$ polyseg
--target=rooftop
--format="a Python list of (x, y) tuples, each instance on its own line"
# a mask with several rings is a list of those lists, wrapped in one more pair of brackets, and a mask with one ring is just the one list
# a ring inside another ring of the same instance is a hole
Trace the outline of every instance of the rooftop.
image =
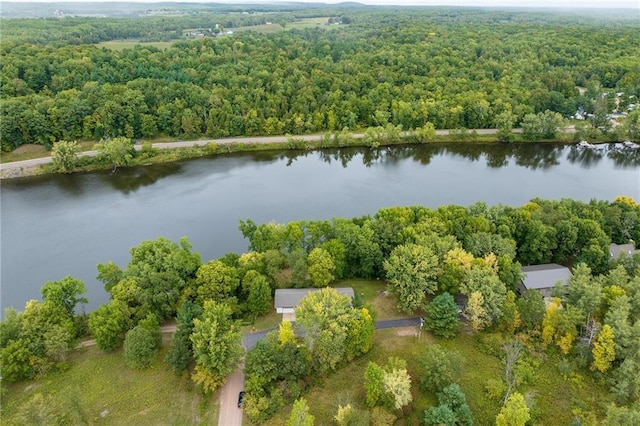
[(571, 272), (568, 268), (558, 264), (541, 264), (521, 267), (524, 274), (523, 283), (526, 289), (542, 289), (553, 288), (559, 280), (564, 286), (568, 285), (568, 281), (571, 276)]
[(636, 250), (633, 243), (626, 244), (610, 244), (610, 254), (613, 259), (618, 259), (623, 252), (630, 256), (632, 256), (637, 253), (640, 253), (640, 250)]
[[(303, 298), (310, 293), (321, 290), (317, 288), (305, 288), (303, 289), (276, 289), (275, 293), (274, 304), (276, 309), (281, 308), (295, 308)], [(346, 295), (353, 299), (355, 293), (351, 287), (345, 288), (334, 288), (338, 293)]]

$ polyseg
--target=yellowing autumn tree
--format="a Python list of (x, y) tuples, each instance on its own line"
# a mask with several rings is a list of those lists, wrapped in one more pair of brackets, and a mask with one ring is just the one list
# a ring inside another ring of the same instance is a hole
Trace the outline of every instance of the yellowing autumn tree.
[(522, 394), (515, 392), (507, 400), (505, 405), (501, 410), (496, 419), (496, 426), (524, 426), (530, 418), (529, 409), (526, 404)]
[(558, 312), (557, 312), (561, 305), (561, 300), (557, 297), (552, 299), (551, 303), (547, 306), (544, 318), (542, 324), (542, 338), (544, 345), (548, 345), (552, 343), (558, 325), (559, 319)]
[(601, 330), (593, 346), (592, 352), (594, 360), (591, 366), (591, 370), (597, 370), (601, 372), (605, 372), (610, 368), (612, 363), (615, 359), (615, 354), (614, 333), (612, 328), (608, 325), (604, 325)]
[(281, 346), (289, 342), (295, 343), (296, 339), (294, 331), (291, 322), (286, 320), (281, 323), (279, 327), (278, 340)]
[(484, 298), (482, 294), (478, 292), (474, 292), (470, 295), (464, 314), (465, 318), (467, 319), (474, 332), (482, 331), (490, 322), (483, 307), (484, 303)]

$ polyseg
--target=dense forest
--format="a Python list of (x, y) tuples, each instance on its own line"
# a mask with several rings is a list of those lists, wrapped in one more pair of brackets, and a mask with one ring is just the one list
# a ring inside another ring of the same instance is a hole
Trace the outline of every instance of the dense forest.
[[(0, 69), (1, 145), (6, 152), (29, 142), (49, 146), (57, 140), (95, 140), (123, 136), (135, 139), (163, 136), (186, 138), (232, 136), (298, 134), (391, 125), (407, 130), (432, 125), (436, 128), (492, 128), (502, 124), (519, 125), (528, 114), (552, 111), (569, 118), (579, 110), (592, 117), (590, 124), (596, 133), (612, 131), (608, 114), (617, 111), (624, 115), (640, 97), (640, 34), (638, 20), (601, 16), (555, 15), (538, 12), (434, 8), (398, 9), (347, 7), (284, 12), (207, 14), (110, 19), (84, 18), (3, 20)], [(95, 45), (101, 41), (127, 39), (176, 41), (168, 47), (140, 46), (118, 50)], [(267, 23), (284, 30), (275, 32), (241, 31), (216, 37), (217, 32), (241, 26), (245, 28)], [(335, 25), (292, 26), (299, 19), (322, 16)], [(208, 29), (195, 39), (185, 39), (193, 29)], [(637, 129), (619, 135), (615, 138), (637, 139)]]
[[(609, 244), (640, 239), (640, 206), (626, 196), (613, 201), (533, 200), (520, 208), (501, 205), (443, 206), (433, 210), (421, 206), (384, 208), (372, 216), (316, 221), (258, 224), (249, 219), (240, 222), (240, 230), (249, 242), (249, 252), (239, 255), (234, 253), (203, 263), (184, 237), (178, 244), (162, 238), (131, 248), (131, 261), (123, 268), (111, 262), (97, 265), (98, 275), (112, 299), (87, 316), (80, 312), (85, 284), (71, 277), (46, 283), (42, 288), (43, 301), (28, 301), (24, 313), (9, 309), (0, 325), (3, 384), (40, 377), (67, 365), (67, 354), (79, 339), (89, 334), (103, 351), (123, 350), (128, 367), (143, 370), (158, 355), (160, 324), (177, 316), (177, 327), (165, 360), (176, 373), (191, 378), (204, 393), (217, 389), (238, 364), (242, 352), (239, 320), (252, 321), (273, 309), (273, 291), (279, 288), (321, 288), (349, 278), (384, 280), (401, 313), (425, 316), (425, 328), (443, 344), (458, 335), (461, 325), (460, 308), (467, 331), (476, 335), (488, 354), (504, 360), (504, 379), (494, 376), (487, 383), (461, 387), (454, 367), (456, 355), (432, 344), (415, 360), (390, 359), (387, 365), (367, 364), (362, 398), (353, 416), (380, 416), (386, 425), (416, 409), (408, 405), (417, 392), (437, 396), (440, 405), (425, 409), (424, 425), (441, 424), (440, 415), (455, 419), (443, 424), (473, 424), (473, 418), (515, 417), (514, 409), (525, 421), (497, 423), (524, 425), (529, 418), (544, 422), (550, 414), (543, 402), (550, 395), (536, 395), (535, 371), (551, 361), (568, 382), (584, 386), (586, 379), (602, 385), (595, 407), (573, 399), (575, 419), (582, 424), (634, 424), (639, 415), (635, 407), (640, 396), (638, 297), (640, 293), (640, 255), (612, 257)], [(296, 310), (298, 324), (304, 331), (304, 338), (298, 337), (287, 321), (249, 352), (245, 359), (246, 387), (245, 414), (258, 423), (266, 420), (297, 399), (294, 410), (309, 411), (301, 397), (312, 390), (319, 380), (341, 373), (344, 366), (372, 350), (375, 309), (326, 289), (304, 299)], [(550, 262), (568, 266), (574, 271), (566, 286), (556, 286), (546, 304), (537, 290), (518, 291), (523, 266)], [(49, 419), (71, 419), (76, 406), (48, 410)], [(475, 392), (468, 408), (463, 392)], [(414, 391), (410, 385), (412, 380), (420, 385)]]

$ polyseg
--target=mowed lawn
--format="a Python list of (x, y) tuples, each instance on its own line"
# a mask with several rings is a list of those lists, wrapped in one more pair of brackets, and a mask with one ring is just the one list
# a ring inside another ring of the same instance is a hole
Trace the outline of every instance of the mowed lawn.
[(106, 353), (92, 347), (75, 351), (70, 357), (68, 370), (51, 374), (41, 379), (9, 385), (8, 390), (2, 397), (2, 424), (20, 424), (17, 420), (20, 412), (34, 407), (23, 406), (38, 394), (45, 396), (48, 411), (57, 408), (73, 418), (71, 424), (150, 425), (216, 425), (218, 420), (218, 392), (209, 397), (203, 397), (195, 390), (190, 378), (185, 375), (177, 377), (164, 361), (166, 349), (161, 352), (151, 367), (145, 370), (133, 370), (125, 365), (123, 352)]

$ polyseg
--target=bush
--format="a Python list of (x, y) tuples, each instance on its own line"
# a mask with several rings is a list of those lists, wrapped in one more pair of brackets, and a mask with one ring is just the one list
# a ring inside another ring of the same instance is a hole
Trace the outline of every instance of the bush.
[(507, 389), (505, 382), (499, 379), (489, 379), (485, 386), (485, 392), (489, 398), (495, 401), (501, 400), (505, 394)]
[(141, 325), (135, 327), (126, 334), (124, 345), (124, 355), (126, 364), (131, 368), (142, 369), (150, 365), (158, 353), (159, 346), (157, 337), (157, 333)]
[(456, 352), (448, 352), (438, 345), (430, 345), (425, 348), (424, 353), (419, 357), (420, 373), (418, 381), (420, 389), (424, 391), (440, 391), (455, 381), (461, 375), (463, 366), (463, 358)]

